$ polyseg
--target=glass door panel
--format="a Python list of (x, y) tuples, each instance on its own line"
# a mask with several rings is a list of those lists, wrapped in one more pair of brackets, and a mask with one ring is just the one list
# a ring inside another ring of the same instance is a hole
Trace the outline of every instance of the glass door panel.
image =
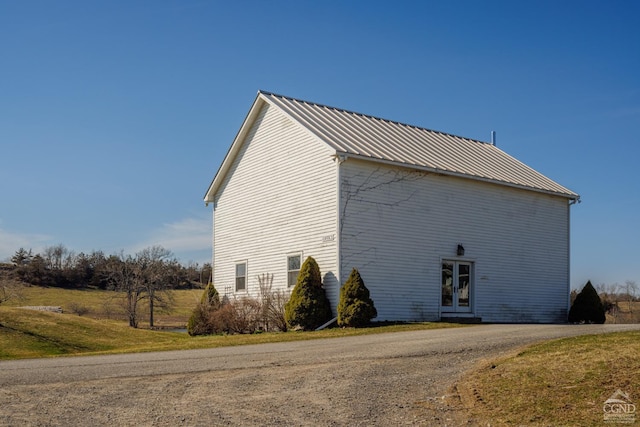
[(466, 263), (458, 263), (458, 271), (457, 304), (458, 307), (469, 307), (470, 305), (469, 292), (470, 294), (470, 264)]
[(453, 275), (454, 271), (454, 267), (453, 263), (443, 262), (442, 265), (442, 290), (441, 305), (444, 307), (453, 307), (453, 299), (454, 289), (453, 285), (454, 281)]

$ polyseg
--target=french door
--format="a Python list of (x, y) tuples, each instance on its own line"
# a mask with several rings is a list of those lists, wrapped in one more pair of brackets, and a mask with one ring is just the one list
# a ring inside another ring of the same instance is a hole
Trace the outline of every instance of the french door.
[(471, 305), (472, 267), (472, 263), (463, 261), (443, 260), (441, 268), (441, 282), (442, 286), (441, 293), (441, 309), (443, 313), (471, 313)]

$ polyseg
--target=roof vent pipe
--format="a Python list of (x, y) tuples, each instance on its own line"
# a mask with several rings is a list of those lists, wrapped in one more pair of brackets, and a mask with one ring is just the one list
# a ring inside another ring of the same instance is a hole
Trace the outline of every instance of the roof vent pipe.
[(491, 131), (491, 144), (495, 146), (496, 144), (496, 131)]

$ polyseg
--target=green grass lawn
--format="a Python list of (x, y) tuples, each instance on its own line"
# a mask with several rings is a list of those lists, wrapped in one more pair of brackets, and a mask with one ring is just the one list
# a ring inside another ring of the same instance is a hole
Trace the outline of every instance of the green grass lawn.
[(88, 354), (141, 349), (161, 348), (184, 339), (183, 334), (156, 334), (152, 331), (129, 328), (124, 322), (112, 320), (98, 320), (70, 314), (60, 314), (36, 311), (18, 308), (0, 307), (0, 359), (10, 359), (79, 354)]
[[(514, 355), (490, 363), (463, 379), (459, 385), (459, 390), (471, 416), (480, 421), (479, 425), (548, 426), (604, 426), (603, 405), (608, 398), (619, 389), (628, 394), (637, 408), (640, 408), (640, 331), (590, 335), (555, 340), (532, 346)], [(634, 417), (640, 424), (640, 410)]]
[[(19, 293), (21, 298), (13, 299), (0, 306), (0, 359), (34, 358), (52, 356), (174, 350), (297, 340), (354, 335), (392, 331), (456, 326), (439, 323), (425, 323), (356, 329), (332, 329), (315, 332), (266, 333), (249, 335), (191, 337), (185, 333), (154, 331), (148, 329), (148, 314), (146, 305), (140, 306), (140, 329), (129, 328), (121, 307), (123, 293), (95, 289), (77, 290), (24, 286)], [(170, 311), (155, 311), (155, 325), (164, 328), (183, 328), (204, 291), (197, 289), (172, 291), (173, 304)], [(23, 309), (22, 306), (60, 306), (64, 310), (62, 314)], [(81, 316), (77, 314), (79, 306), (87, 311)]]
[(100, 320), (69, 314), (60, 314), (13, 307), (0, 307), (0, 359), (12, 359), (45, 357), (65, 355), (80, 355), (189, 349), (303, 340), (360, 335), (375, 333), (416, 330), (460, 326), (443, 323), (422, 323), (382, 326), (354, 329), (342, 329), (336, 328), (313, 332), (266, 333), (247, 335), (224, 335), (192, 337), (185, 333), (169, 332), (130, 328), (125, 322), (105, 319)]

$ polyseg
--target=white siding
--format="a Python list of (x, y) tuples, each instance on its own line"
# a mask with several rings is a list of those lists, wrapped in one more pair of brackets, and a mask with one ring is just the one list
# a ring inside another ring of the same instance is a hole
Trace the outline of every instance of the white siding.
[(358, 268), (372, 296), (379, 314), (377, 320), (432, 320), (440, 318), (440, 259), (456, 259), (456, 246), (461, 243), (465, 249), (464, 259), (474, 261), (475, 273), (472, 307), (474, 315), (490, 322), (566, 322), (568, 299), (568, 199), (560, 197), (465, 179), (420, 172), (348, 158), (341, 166), (341, 270), (343, 283), (352, 267)]
[(308, 256), (313, 256), (319, 264), (332, 305), (337, 306), (338, 285), (337, 280), (337, 242), (331, 239), (337, 232), (337, 198), (336, 194), (337, 166), (332, 157), (333, 151), (325, 144), (319, 141), (298, 124), (292, 121), (276, 108), (265, 103), (248, 133), (230, 169), (215, 195), (214, 218), (214, 284), (221, 294), (234, 293), (234, 266), (237, 261), (247, 260), (248, 292), (236, 294), (257, 296), (259, 289), (257, 277), (263, 274), (274, 274), (273, 289), (287, 289), (287, 255), (302, 252), (303, 260)]

